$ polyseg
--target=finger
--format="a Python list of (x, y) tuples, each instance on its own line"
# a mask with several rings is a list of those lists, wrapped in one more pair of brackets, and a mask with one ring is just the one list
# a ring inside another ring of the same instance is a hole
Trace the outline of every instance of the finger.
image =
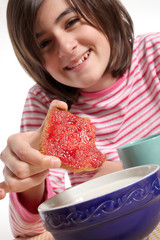
[[(68, 110), (68, 106), (66, 102), (58, 100), (53, 100), (50, 105), (48, 111), (49, 111), (54, 107), (58, 108), (62, 110)], [(39, 140), (42, 133), (43, 127), (46, 120), (46, 118), (45, 118), (41, 126), (41, 127), (36, 130), (37, 136), (39, 135)]]
[(6, 195), (6, 193), (4, 189), (0, 189), (0, 200), (4, 199)]
[(5, 165), (5, 167), (9, 168), (11, 172), (15, 175), (20, 178), (25, 178), (29, 176), (34, 174), (35, 173), (32, 168), (34, 167), (32, 166), (31, 166), (27, 163), (19, 160), (15, 154), (8, 149), (9, 150), (4, 150), (1, 155), (1, 158)]
[[(35, 132), (25, 133), (21, 133), (14, 135), (13, 135), (9, 138), (8, 143), (9, 149), (13, 149), (12, 150), (16, 156), (17, 159), (19, 160), (35, 166), (39, 166), (39, 168), (47, 169), (52, 168), (56, 168), (60, 167), (61, 163), (59, 159), (59, 158), (52, 156), (46, 156), (40, 153), (39, 150), (35, 149), (32, 147), (31, 146), (34, 141), (36, 141), (37, 137), (37, 131), (33, 131)], [(3, 152), (2, 154), (2, 158), (3, 160), (3, 156), (5, 152)]]
[(6, 183), (4, 181), (0, 183), (0, 200), (4, 199), (6, 195), (7, 192), (8, 194), (9, 190)]
[[(62, 110), (68, 110), (68, 106), (66, 102), (57, 100), (53, 100), (50, 105), (48, 111), (49, 112), (52, 108), (56, 107), (54, 108), (58, 108)], [(41, 135), (43, 129), (44, 123), (45, 125), (46, 118), (45, 118), (41, 126), (37, 131), (38, 134), (38, 131)]]
[(33, 176), (32, 177), (20, 180), (18, 178), (18, 183), (16, 178), (14, 181), (13, 180), (14, 184), (13, 186), (13, 182), (11, 186), (12, 186), (12, 192), (23, 192), (29, 189), (39, 185), (40, 184), (47, 178), (49, 172), (50, 171), (46, 170)]
[[(68, 110), (68, 106), (66, 102), (57, 100), (53, 100), (50, 105), (48, 111), (48, 112), (54, 107), (58, 108), (62, 110)], [(46, 118), (45, 118), (40, 128), (37, 129), (36, 132), (39, 139), (40, 139), (40, 135), (41, 136), (44, 124), (45, 124)], [(38, 149), (37, 146), (36, 149)], [(39, 145), (38, 146), (39, 148)]]
[(58, 108), (62, 110), (68, 110), (68, 107), (67, 103), (63, 102), (65, 101), (53, 100), (50, 105), (49, 110), (53, 108), (54, 107)]
[(20, 179), (15, 176), (10, 170), (6, 168), (6, 173), (4, 177), (5, 177), (5, 182), (0, 183), (0, 188), (4, 190), (6, 192), (4, 193), (11, 192), (23, 192), (29, 189), (38, 185), (43, 182), (48, 175), (49, 171), (50, 170), (46, 170), (40, 173), (25, 179)]
[(11, 152), (9, 156), (10, 157), (5, 157), (5, 153), (4, 152), (3, 156), (5, 159), (5, 167), (6, 167), (17, 177), (21, 179), (23, 179), (31, 176), (41, 172), (45, 170), (46, 170), (46, 168), (42, 168), (41, 166), (37, 164), (37, 165), (30, 164), (26, 162), (19, 160), (16, 155), (15, 155)]
[(59, 158), (52, 156), (44, 155), (39, 152), (39, 151), (29, 147), (25, 149), (25, 152), (19, 154), (22, 161), (24, 161), (29, 164), (36, 167), (35, 169), (39, 170), (42, 169), (59, 168), (61, 166), (61, 162)]

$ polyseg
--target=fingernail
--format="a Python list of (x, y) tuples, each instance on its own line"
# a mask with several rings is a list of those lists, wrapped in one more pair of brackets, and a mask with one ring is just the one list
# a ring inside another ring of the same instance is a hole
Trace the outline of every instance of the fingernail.
[(45, 159), (47, 162), (48, 160), (49, 168), (56, 168), (60, 167), (61, 163), (60, 159), (56, 157), (50, 156), (46, 156)]
[(55, 157), (51, 160), (51, 164), (50, 168), (56, 168), (60, 167), (61, 163), (60, 159)]

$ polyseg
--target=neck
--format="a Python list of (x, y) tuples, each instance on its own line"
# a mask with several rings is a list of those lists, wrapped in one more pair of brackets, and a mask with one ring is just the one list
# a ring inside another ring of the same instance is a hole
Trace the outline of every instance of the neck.
[(107, 73), (103, 75), (100, 81), (99, 81), (94, 85), (87, 88), (80, 89), (84, 92), (96, 92), (104, 90), (108, 88), (114, 84), (118, 79), (118, 77), (114, 78), (110, 73)]

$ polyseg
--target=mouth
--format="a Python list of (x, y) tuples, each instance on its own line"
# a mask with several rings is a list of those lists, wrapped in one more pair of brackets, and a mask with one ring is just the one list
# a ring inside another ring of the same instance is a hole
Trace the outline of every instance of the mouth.
[(75, 62), (74, 60), (74, 63), (70, 64), (69, 66), (65, 67), (65, 70), (73, 70), (71, 69), (75, 68), (80, 65), (86, 60), (87, 60), (91, 52), (91, 49), (89, 49), (79, 60)]

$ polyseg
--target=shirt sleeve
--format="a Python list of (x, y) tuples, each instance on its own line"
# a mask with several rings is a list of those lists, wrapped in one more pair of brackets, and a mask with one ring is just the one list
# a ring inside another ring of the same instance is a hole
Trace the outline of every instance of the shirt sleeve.
[[(18, 197), (17, 193), (10, 193), (10, 223), (12, 232), (14, 237), (30, 237), (39, 234), (43, 233), (45, 230), (39, 214), (33, 214), (31, 213), (24, 207), (23, 206), (19, 200)], [(45, 200), (46, 200), (54, 196), (55, 194), (53, 193), (51, 185), (49, 180), (47, 177), (46, 182), (46, 193)]]
[(136, 44), (136, 54), (138, 61), (139, 72), (141, 72), (142, 78), (146, 77), (146, 80), (148, 80), (157, 78), (157, 80), (160, 80), (160, 33), (150, 33), (142, 35), (141, 35), (137, 37)]

